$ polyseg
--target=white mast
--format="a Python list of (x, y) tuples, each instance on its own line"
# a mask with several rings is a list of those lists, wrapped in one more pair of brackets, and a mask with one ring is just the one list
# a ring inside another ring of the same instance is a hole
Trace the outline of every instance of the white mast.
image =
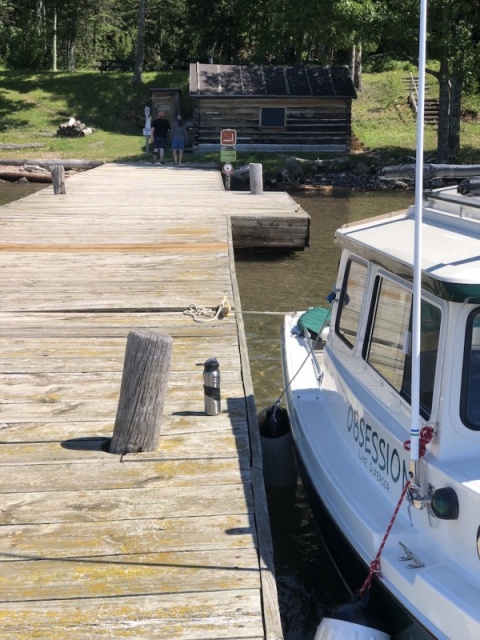
[[(412, 393), (410, 438), (411, 440), (410, 459), (414, 468), (416, 467), (415, 462), (419, 460), (420, 402), (420, 345), (421, 323), (421, 273), (422, 222), (423, 176), (424, 162), (423, 158), (424, 138), (425, 73), (426, 59), (427, 5), (427, 0), (421, 0), (420, 13), (419, 68), (419, 86), (417, 124), (416, 159), (415, 200), (415, 224), (414, 257), (413, 306), (412, 339)], [(417, 483), (417, 475), (414, 470), (414, 478)]]

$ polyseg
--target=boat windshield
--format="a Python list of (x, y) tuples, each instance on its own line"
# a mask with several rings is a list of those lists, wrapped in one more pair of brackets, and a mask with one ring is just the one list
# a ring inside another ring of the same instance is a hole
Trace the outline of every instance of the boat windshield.
[[(366, 303), (370, 305), (369, 318), (364, 342), (363, 357), (407, 402), (411, 403), (412, 358), (411, 349), (413, 297), (411, 291), (386, 277), (377, 276), (375, 283), (374, 294)], [(420, 413), (426, 420), (431, 416), (441, 320), (441, 312), (440, 308), (422, 299), (421, 310), (420, 396)], [(347, 305), (340, 309), (342, 314), (348, 309)], [(350, 281), (348, 291), (352, 293), (352, 281)], [(340, 320), (338, 326), (342, 326)]]
[(347, 345), (353, 348), (358, 334), (360, 318), (366, 286), (368, 271), (366, 264), (360, 263), (351, 259), (346, 267), (343, 286), (340, 299), (340, 310), (337, 316), (336, 330), (338, 334)]
[[(339, 306), (335, 324), (335, 332), (352, 351), (359, 338), (363, 337), (363, 346), (362, 357), (411, 405), (412, 356), (411, 351), (413, 298), (411, 290), (386, 275), (376, 275), (373, 296), (365, 296), (368, 271), (367, 265), (354, 260), (349, 260), (345, 269)], [(441, 308), (423, 299), (421, 305), (420, 372), (420, 413), (426, 420), (431, 416), (441, 322)], [(361, 321), (363, 305), (367, 305), (368, 321), (364, 336), (362, 336)], [(480, 375), (480, 310), (477, 319), (479, 332), (478, 339), (479, 377)], [(479, 402), (478, 428), (480, 429), (480, 400)]]
[(470, 314), (467, 324), (462, 382), (461, 405), (460, 410), (462, 422), (469, 428), (478, 431), (480, 430), (480, 309), (477, 309)]

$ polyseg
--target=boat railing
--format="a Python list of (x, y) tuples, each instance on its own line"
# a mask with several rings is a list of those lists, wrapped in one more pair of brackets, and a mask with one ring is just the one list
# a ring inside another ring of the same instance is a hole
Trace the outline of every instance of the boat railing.
[(412, 73), (410, 71), (410, 79), (409, 98), (409, 102), (412, 107), (417, 114), (418, 112), (418, 89), (416, 81)]

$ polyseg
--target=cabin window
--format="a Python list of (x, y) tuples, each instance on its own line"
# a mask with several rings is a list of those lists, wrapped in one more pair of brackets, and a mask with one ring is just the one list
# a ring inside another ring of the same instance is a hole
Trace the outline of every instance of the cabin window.
[(286, 108), (268, 107), (260, 107), (260, 127), (285, 127), (286, 119)]
[[(369, 327), (369, 338), (366, 350), (366, 360), (404, 399), (411, 403), (411, 390), (412, 358), (411, 349), (412, 327), (412, 296), (410, 292), (391, 281), (379, 277), (376, 284), (376, 289)], [(422, 299), (421, 308), (420, 366), (420, 414), (428, 420), (431, 414), (441, 321), (441, 309)]]
[(345, 273), (344, 281), (339, 303), (339, 310), (337, 315), (336, 332), (349, 347), (354, 346), (358, 332), (363, 299), (366, 285), (367, 273), (367, 266), (356, 261), (350, 261), (347, 266)]
[(461, 402), (461, 416), (462, 420), (466, 426), (473, 430), (480, 431), (480, 309), (476, 309), (469, 317), (467, 324), (462, 385)]

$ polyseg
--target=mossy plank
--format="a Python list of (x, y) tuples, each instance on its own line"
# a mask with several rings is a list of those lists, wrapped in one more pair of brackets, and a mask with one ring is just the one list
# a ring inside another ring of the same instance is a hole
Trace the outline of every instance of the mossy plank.
[(11, 640), (31, 640), (35, 638), (54, 640), (89, 640), (150, 638), (184, 640), (210, 640), (217, 637), (226, 640), (264, 640), (261, 607), (261, 601), (257, 588), (226, 591), (189, 593), (187, 598), (184, 593), (169, 593), (137, 596), (125, 595), (119, 603), (116, 599), (97, 597), (62, 601), (61, 605), (56, 601), (3, 602), (0, 608), (0, 626), (5, 637)]
[(209, 549), (205, 551), (186, 551), (125, 555), (120, 552), (109, 555), (79, 557), (75, 556), (75, 541), (72, 540), (71, 556), (64, 558), (43, 558), (41, 552), (25, 557), (21, 553), (8, 555), (8, 560), (2, 562), (0, 576), (0, 601), (10, 602), (58, 599), (60, 594), (63, 601), (75, 598), (121, 597), (135, 595), (152, 595), (160, 593), (172, 593), (259, 588), (260, 577), (257, 551), (253, 549)]
[[(73, 553), (76, 560), (93, 557), (114, 556), (118, 554), (127, 554), (131, 555), (187, 551), (199, 551), (212, 550), (215, 554), (220, 549), (256, 549), (256, 539), (253, 518), (248, 514), (233, 514), (211, 515), (207, 518), (200, 517), (170, 517), (156, 518), (144, 515), (138, 518), (111, 520), (99, 518), (102, 523), (100, 535), (98, 522), (51, 522), (47, 524), (7, 525), (0, 526), (0, 562), (31, 560), (36, 559), (71, 559)], [(0, 599), (8, 597), (0, 592)]]
[[(48, 418), (43, 421), (37, 420), (21, 422), (17, 416), (12, 415), (11, 419), (0, 422), (0, 444), (62, 442), (78, 438), (110, 438), (113, 431), (113, 417), (109, 420), (83, 420), (79, 421), (67, 420), (55, 420)], [(193, 412), (189, 415), (165, 414), (162, 421), (162, 437), (192, 433), (206, 433), (210, 431), (231, 431), (235, 433), (240, 429), (247, 429), (246, 419), (237, 412), (238, 416), (230, 412), (223, 412), (217, 416), (208, 416), (204, 414)]]
[[(235, 457), (248, 456), (249, 448), (248, 431), (246, 429), (233, 431), (211, 431), (164, 436), (160, 436), (159, 444), (155, 451), (128, 454), (132, 460), (135, 455), (139, 461), (158, 460), (190, 459), (194, 461), (198, 459)], [(9, 463), (24, 464), (88, 461), (92, 462), (96, 460), (114, 464), (118, 462), (118, 457), (108, 452), (110, 437), (84, 437), (72, 438), (60, 442), (49, 442), (17, 443), (0, 447), (0, 465)]]
[(142, 461), (138, 458), (144, 454), (124, 456), (122, 463), (117, 456), (117, 463), (96, 459), (89, 462), (58, 463), (48, 465), (44, 463), (32, 464), (27, 467), (22, 464), (9, 464), (4, 466), (0, 475), (0, 493), (22, 493), (30, 491), (41, 491), (50, 492), (70, 490), (109, 490), (119, 488), (134, 488), (176, 486), (180, 492), (186, 486), (195, 485), (210, 485), (214, 494), (216, 485), (246, 483), (250, 482), (250, 469), (248, 461), (235, 457), (198, 460), (194, 465), (191, 460)]
[[(55, 523), (96, 522), (108, 521), (168, 518), (206, 518), (223, 514), (251, 514), (253, 510), (252, 493), (249, 484), (244, 487), (240, 484), (217, 484), (214, 489), (215, 499), (212, 499), (212, 485), (194, 484), (190, 486), (184, 486), (181, 491), (171, 486), (150, 486), (131, 489), (87, 490), (55, 491), (54, 499), (49, 491), (3, 494), (1, 525), (10, 525)], [(206, 530), (211, 530), (210, 525)]]

